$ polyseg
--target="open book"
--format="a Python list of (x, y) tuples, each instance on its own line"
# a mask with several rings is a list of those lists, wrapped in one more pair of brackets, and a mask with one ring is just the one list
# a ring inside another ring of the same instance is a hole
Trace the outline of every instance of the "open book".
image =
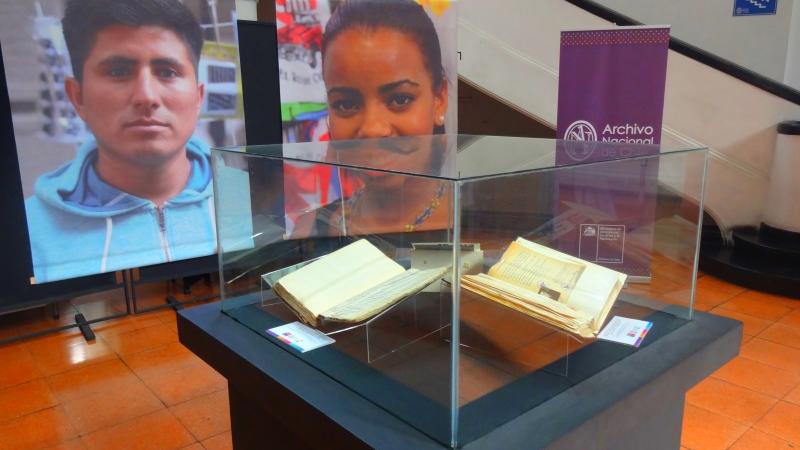
[(321, 320), (347, 322), (361, 322), (377, 314), (403, 299), (418, 292), (441, 277), (450, 267), (439, 267), (426, 270), (410, 269), (406, 270), (365, 239), (361, 239), (329, 254), (279, 279), (273, 288), (276, 294), (287, 303), (303, 322), (317, 327)]
[(490, 268), (488, 274), (466, 275), (461, 278), (463, 288), (571, 333), (584, 337), (593, 337), (597, 335), (622, 288), (627, 276), (622, 273), (582, 260), (518, 237), (504, 253), (499, 262)]

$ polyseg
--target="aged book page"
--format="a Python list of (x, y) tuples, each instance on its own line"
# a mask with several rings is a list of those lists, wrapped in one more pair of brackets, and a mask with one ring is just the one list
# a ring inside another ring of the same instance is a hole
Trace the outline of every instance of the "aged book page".
[(579, 264), (584, 265), (584, 271), (581, 275), (573, 290), (576, 294), (571, 296), (567, 304), (571, 307), (591, 314), (594, 318), (593, 330), (597, 333), (605, 320), (610, 310), (624, 285), (627, 275), (623, 273), (551, 249), (542, 245), (531, 242), (519, 237), (516, 242), (529, 249)]
[(488, 275), (482, 274), (475, 276), (469, 275), (462, 277), (462, 285), (466, 289), (555, 326), (584, 337), (591, 337), (597, 334), (621, 290), (626, 278), (625, 274), (588, 262), (518, 237), (509, 247), (498, 262), (489, 271)]
[(439, 267), (421, 271), (416, 269), (406, 270), (365, 239), (361, 239), (329, 254), (279, 279), (274, 287), (275, 293), (293, 309), (303, 321), (316, 326), (321, 318), (347, 322), (357, 322), (365, 320), (404, 298), (417, 292), (441, 277), (450, 267)]
[(359, 322), (371, 317), (391, 305), (417, 292), (423, 288), (439, 279), (448, 271), (448, 267), (441, 267), (425, 270), (410, 269), (396, 276), (321, 313), (322, 317), (330, 320), (348, 322)]
[(517, 311), (536, 318), (554, 326), (588, 338), (593, 333), (591, 327), (593, 318), (587, 314), (573, 309), (559, 302), (537, 293), (516, 286), (499, 279), (483, 274), (469, 275), (462, 278), (462, 285), (465, 289), (493, 300)]
[(361, 239), (329, 254), (310, 264), (280, 279), (275, 287), (275, 292), (298, 311), (307, 323), (315, 323), (321, 313), (371, 288), (404, 272), (404, 268), (388, 257), (365, 239)]
[(539, 292), (543, 285), (548, 288), (559, 292), (560, 296), (557, 300), (563, 303), (568, 303), (569, 298), (577, 283), (585, 267), (583, 264), (570, 261), (528, 248), (517, 242), (512, 242), (510, 246), (502, 256), (500, 261), (490, 268), (488, 275), (503, 280), (528, 290)]

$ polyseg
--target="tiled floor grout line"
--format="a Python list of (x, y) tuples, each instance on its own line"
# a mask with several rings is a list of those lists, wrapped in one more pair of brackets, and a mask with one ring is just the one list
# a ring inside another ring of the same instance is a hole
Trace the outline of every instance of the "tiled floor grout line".
[(200, 443), (196, 438), (183, 424), (169, 409), (168, 407), (163, 410), (152, 411), (117, 423), (110, 426), (91, 431), (91, 432), (83, 434), (84, 433), (77, 433), (83, 444), (83, 437), (98, 433), (102, 431), (121, 426), (130, 422), (152, 414), (159, 413), (157, 412), (165, 411), (171, 415), (195, 440), (195, 443)]
[[(102, 428), (85, 433), (79, 431), (73, 419), (68, 416), (69, 423), (75, 431), (78, 439), (106, 429), (112, 428), (154, 413), (161, 410), (167, 410), (181, 425), (185, 427), (164, 402), (136, 372), (127, 363), (124, 359), (122, 354), (112, 348), (110, 344), (99, 332), (96, 337), (112, 350), (115, 356), (150, 393), (158, 400), (162, 407), (160, 410), (152, 411), (130, 418), (107, 427)], [(96, 363), (82, 365), (73, 369), (51, 375), (55, 376), (78, 370), (97, 364), (113, 361), (113, 359), (94, 362)], [(128, 354), (128, 356), (147, 351), (159, 349), (170, 344), (165, 344), (161, 346), (142, 349), (141, 351)], [(134, 329), (118, 334), (123, 334), (138, 331), (147, 328), (157, 326), (163, 326), (163, 323), (153, 325)], [(60, 399), (57, 399), (57, 403), (52, 408), (65, 405)], [(20, 419), (35, 412), (30, 413), (12, 420)], [(45, 383), (50, 387), (45, 377), (43, 376)], [(36, 411), (37, 412), (50, 408), (43, 408)], [(187, 432), (191, 433), (187, 428)], [(198, 442), (195, 436), (195, 441)], [(71, 346), (78, 344), (72, 344)]]
[[(723, 382), (727, 384), (741, 388), (750, 392), (768, 397), (772, 399), (778, 400), (782, 400), (783, 397), (776, 397), (772, 395), (762, 392), (756, 390), (746, 386), (724, 379), (715, 376), (713, 372), (711, 375), (699, 383), (698, 385), (704, 381), (709, 378), (713, 378), (718, 381)], [(794, 385), (784, 396), (791, 392), (797, 385)], [(800, 384), (800, 382), (797, 383)]]
[(740, 420), (730, 416), (722, 412), (711, 410), (707, 408), (692, 402), (686, 401), (686, 403), (692, 405), (692, 406), (722, 417), (728, 419), (746, 427), (751, 428), (771, 411), (780, 401), (780, 399), (776, 399), (777, 401), (761, 416), (757, 419), (751, 424), (749, 424)]
[(0, 393), (6, 390), (11, 388), (18, 387), (27, 383), (29, 383), (39, 379), (43, 379), (46, 378), (45, 376), (40, 374), (40, 376), (35, 378), (30, 379), (17, 383), (5, 386), (1, 388), (0, 389)]
[[(800, 448), (800, 441), (796, 442), (790, 441), (774, 433), (770, 433), (769, 431), (760, 429), (761, 428), (751, 427), (751, 428), (761, 433), (767, 434), (782, 441), (787, 442), (791, 444)], [(780, 402), (774, 404), (773, 408), (777, 407)], [(769, 410), (772, 411), (772, 409)]]
[(734, 447), (749, 431), (753, 429), (752, 425), (743, 433), (738, 437), (728, 446), (727, 446), (725, 450), (728, 450)]
[[(85, 433), (80, 431), (70, 415), (67, 415), (67, 418), (75, 431), (76, 431), (76, 436), (78, 439), (92, 434), (127, 422), (130, 420), (134, 420), (145, 416), (153, 413), (158, 411), (150, 411), (150, 412), (139, 415), (117, 423), (113, 425), (101, 428)], [(59, 400), (56, 406), (64, 406), (64, 403)], [(161, 399), (157, 395), (153, 394), (157, 398), (161, 403)], [(118, 357), (119, 361), (125, 364), (123, 360)], [(149, 389), (146, 384), (143, 383), (145, 388)], [(75, 399), (74, 401), (79, 399)]]
[[(753, 428), (752, 426), (723, 414), (703, 407), (692, 403), (686, 402), (686, 404), (689, 404), (695, 408), (697, 408), (709, 413), (720, 416), (746, 428), (736, 439), (733, 443), (725, 448), (726, 450), (731, 448), (735, 443), (751, 429)], [(685, 447), (691, 450), (694, 448), (688, 446), (683, 443), (683, 433), (681, 433), (681, 446)], [(685, 419), (685, 413), (684, 415), (684, 421)]]
[[(786, 442), (794, 446), (800, 446), (800, 442), (796, 442), (790, 441), (782, 437), (770, 432), (766, 430), (760, 429), (755, 427), (756, 423), (754, 425), (748, 428), (742, 436), (748, 432), (746, 431), (754, 430), (761, 433), (765, 434), (778, 439), (784, 442)], [(777, 406), (777, 402), (773, 407), (773, 408)], [(773, 409), (771, 407), (770, 411)], [(737, 441), (742, 437), (740, 437)]]
[[(775, 397), (767, 393), (761, 392), (746, 386), (736, 383), (730, 381), (716, 376), (712, 373), (708, 378), (713, 378), (716, 380), (730, 384), (757, 394), (763, 395), (776, 400), (783, 400), (787, 396), (795, 389), (800, 385), (800, 381), (791, 388), (787, 392), (783, 397)], [(780, 369), (774, 366), (769, 366), (778, 369)]]
[(231, 430), (227, 430), (212, 436), (210, 436), (198, 442), (204, 449), (208, 449), (207, 448), (203, 443), (202, 441), (206, 441), (223, 435), (231, 432)]
[[(168, 343), (159, 346), (147, 348), (142, 350), (124, 355), (119, 354), (116, 350), (114, 351), (120, 360), (146, 388), (149, 391), (158, 399), (161, 404), (176, 420), (194, 439), (197, 444), (204, 448), (201, 440), (182, 422), (180, 418), (173, 413), (172, 408), (192, 401), (198, 398), (214, 394), (225, 389), (225, 387), (212, 392), (194, 397), (172, 405), (167, 405), (137, 372), (125, 361), (124, 356), (131, 356), (150, 351), (155, 351), (167, 347), (173, 343)], [(154, 413), (150, 412), (119, 423), (106, 428), (111, 428), (126, 423), (130, 420), (133, 420)], [(128, 332), (138, 331), (149, 327), (139, 328)], [(160, 325), (163, 326), (169, 325), (161, 321)], [(172, 371), (178, 371), (181, 368), (177, 368)], [(228, 430), (218, 434), (225, 434)], [(206, 438), (209, 439), (217, 435)], [(193, 361), (191, 364), (197, 363)]]

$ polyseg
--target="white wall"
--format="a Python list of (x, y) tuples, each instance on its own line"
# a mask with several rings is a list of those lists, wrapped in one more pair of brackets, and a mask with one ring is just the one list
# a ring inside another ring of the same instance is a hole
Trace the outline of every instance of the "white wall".
[[(758, 223), (767, 186), (776, 133), (775, 125), (782, 120), (800, 118), (800, 107), (674, 52), (670, 52), (669, 57), (662, 142), (664, 146), (683, 147), (705, 146), (710, 148), (709, 179), (706, 200), (707, 208), (723, 226)], [(468, 80), (553, 127), (556, 120), (560, 31), (613, 26), (607, 22), (562, 0), (503, 0), (504, 8), (497, 8), (495, 3), (481, 0), (464, 0), (459, 3), (459, 50), (463, 53), (458, 73)], [(697, 192), (697, 186), (684, 186), (688, 192)]]
[(241, 20), (257, 20), (257, 6), (258, 0), (235, 0), (236, 7), (237, 13), (237, 18)]
[(792, 10), (790, 31), (789, 35), (787, 52), (785, 76), (784, 77), (784, 83), (794, 87), (796, 89), (800, 89), (800, 6), (796, 6)]
[(644, 24), (669, 24), (672, 28), (671, 32), (672, 36), (780, 82), (784, 79), (793, 5), (793, 0), (778, 0), (776, 15), (743, 16), (733, 17), (734, 0), (593, 0), (596, 2)]

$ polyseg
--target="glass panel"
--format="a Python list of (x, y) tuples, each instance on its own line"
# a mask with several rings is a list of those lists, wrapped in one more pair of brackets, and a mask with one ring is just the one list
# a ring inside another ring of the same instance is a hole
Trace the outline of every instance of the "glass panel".
[[(423, 270), (452, 266), (452, 181), (330, 165), (259, 157), (244, 153), (215, 153), (216, 186), (224, 312), (278, 345), (284, 345), (268, 334), (266, 330), (301, 319), (272, 289), (280, 279), (333, 252), (365, 239), (402, 272), (411, 269)], [(445, 274), (441, 273), (419, 292), (412, 291), (385, 309), (352, 322), (327, 319), (321, 313), (310, 325), (336, 341), (332, 345), (305, 353), (283, 346), (290, 352), (445, 444), (451, 443), (450, 416), (451, 301)], [(356, 285), (371, 286), (372, 280), (361, 272), (374, 262), (346, 261), (347, 270), (340, 277), (313, 287), (337, 295)], [(262, 174), (273, 174), (272, 182), (261, 179)], [(359, 155), (355, 152), (347, 156), (355, 160)], [(310, 278), (306, 285), (318, 282)], [(363, 157), (375, 158), (375, 153)]]
[[(461, 242), (479, 244), (483, 254), (482, 273), (522, 286), (539, 286), (538, 292), (574, 309), (592, 312), (597, 322), (595, 333), (582, 336), (530, 316), (496, 299), (467, 290), (462, 281), (460, 312), (459, 401), (458, 445), (463, 445), (487, 433), (637, 351), (636, 347), (596, 340), (596, 332), (615, 315), (653, 323), (640, 345), (646, 346), (690, 320), (702, 206), (702, 181), (705, 168), (705, 152), (666, 154), (554, 169), (510, 177), (498, 177), (464, 182), (461, 221)], [(578, 273), (575, 284), (568, 284), (567, 267), (547, 275), (554, 262), (537, 259), (506, 259), (530, 276), (530, 282), (507, 271), (498, 262), (509, 257), (508, 248), (520, 237), (545, 247), (627, 275), (626, 282), (606, 316), (601, 308), (585, 309), (587, 305), (601, 305), (609, 292), (602, 291), (603, 281), (593, 269), (587, 297), (580, 293), (590, 269)], [(561, 283), (548, 290), (549, 276)]]
[[(438, 135), (434, 136), (408, 136), (383, 139), (368, 139), (353, 141), (316, 142), (259, 146), (237, 147), (218, 150), (225, 153), (245, 153), (267, 158), (298, 162), (321, 163), (344, 167), (371, 169), (389, 172), (457, 180), (512, 174), (551, 168), (557, 166), (584, 165), (599, 159), (606, 160), (627, 159), (635, 156), (686, 151), (686, 149), (670, 149), (651, 145), (603, 142), (566, 141), (512, 137), (459, 135)], [(499, 151), (503, 157), (497, 157)]]
[[(474, 136), (439, 136), (344, 143), (297, 144), (213, 151), (223, 312), (264, 337), (264, 344), (280, 346), (445, 445), (464, 445), (634, 352), (636, 348), (594, 340), (602, 323), (585, 322), (573, 332), (463, 287), (470, 276), (488, 272), (517, 238), (626, 274), (627, 280), (607, 315), (643, 319), (654, 323), (642, 346), (662, 337), (691, 318), (706, 151), (669, 150), (653, 147)], [(425, 283), (384, 302), (381, 307), (347, 322), (326, 309), (312, 308), (310, 297), (346, 301), (357, 295), (354, 286), (371, 293), (383, 286), (362, 272), (386, 261), (399, 272), (444, 268)], [(301, 354), (268, 334), (267, 329), (301, 320), (335, 340), (334, 344)], [(327, 256), (340, 249), (363, 245), (364, 240), (377, 250), (369, 258), (350, 256), (292, 286), (290, 273), (336, 257)], [(538, 284), (537, 293), (558, 302), (563, 290), (549, 278)], [(593, 295), (602, 290), (593, 283), (581, 282), (581, 270), (572, 289)], [(273, 289), (281, 279), (286, 300), (279, 298)], [(291, 303), (300, 297), (306, 308)], [(446, 272), (454, 267), (463, 278)]]

